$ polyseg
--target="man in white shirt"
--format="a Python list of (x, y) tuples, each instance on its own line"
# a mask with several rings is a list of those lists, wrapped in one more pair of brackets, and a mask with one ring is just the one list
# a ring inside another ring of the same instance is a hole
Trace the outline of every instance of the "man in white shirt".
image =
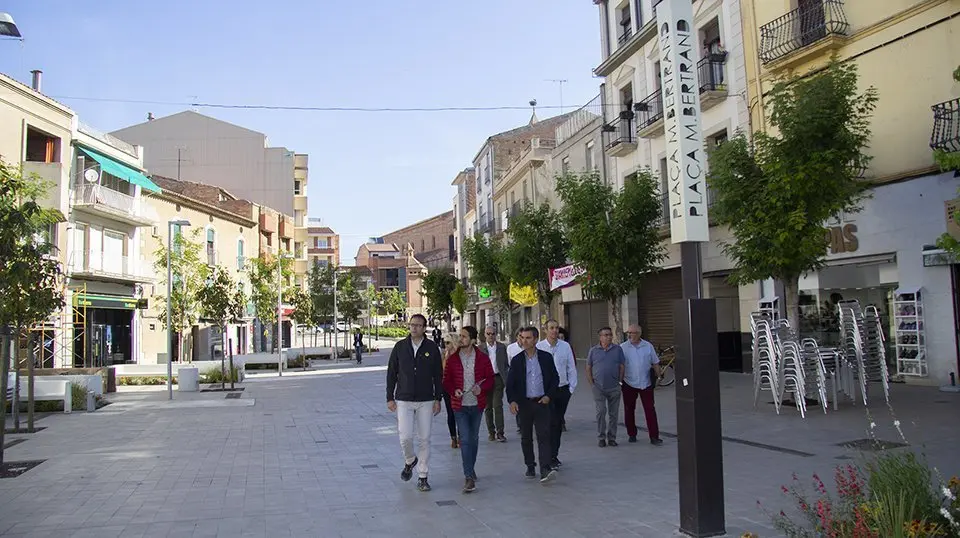
[(503, 343), (496, 341), (496, 326), (489, 325), (484, 329), (485, 349), (490, 360), (494, 374), (494, 388), (487, 393), (485, 413), (489, 441), (506, 442), (504, 430), (503, 398), (510, 358), (508, 355), (507, 348)]
[(559, 323), (552, 319), (546, 322), (546, 338), (537, 344), (537, 348), (550, 353), (553, 357), (556, 368), (559, 375), (559, 388), (555, 397), (552, 401), (553, 410), (551, 414), (551, 445), (553, 453), (552, 467), (557, 468), (562, 464), (558, 458), (565, 413), (571, 396), (577, 385), (577, 370), (573, 351), (569, 343), (559, 338)]
[[(515, 334), (514, 342), (507, 346), (507, 352), (508, 362), (512, 364), (513, 358), (523, 353), (523, 349), (521, 343), (521, 332), (519, 328)], [(519, 415), (516, 415), (517, 433), (521, 433)]]
[[(659, 359), (651, 343), (641, 338), (642, 330), (639, 325), (631, 325), (627, 330), (628, 340), (621, 344), (625, 360), (625, 367), (622, 387), (626, 427), (630, 443), (637, 442), (638, 430), (635, 417), (637, 397), (641, 400), (651, 444), (658, 445), (663, 443), (659, 436), (658, 423), (654, 401), (655, 384), (660, 375)], [(651, 368), (655, 376), (651, 378)]]

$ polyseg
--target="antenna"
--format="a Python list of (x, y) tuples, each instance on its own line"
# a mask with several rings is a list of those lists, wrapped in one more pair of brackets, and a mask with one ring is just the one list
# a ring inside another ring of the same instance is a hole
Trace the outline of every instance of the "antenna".
[(559, 105), (560, 103), (560, 113), (563, 114), (563, 85), (569, 81), (566, 79), (545, 79), (549, 82), (557, 83), (559, 87), (560, 100)]

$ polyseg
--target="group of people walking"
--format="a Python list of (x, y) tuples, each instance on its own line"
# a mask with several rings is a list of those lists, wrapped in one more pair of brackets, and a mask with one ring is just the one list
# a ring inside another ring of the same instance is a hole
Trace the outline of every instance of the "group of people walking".
[[(544, 483), (555, 479), (562, 464), (559, 454), (566, 410), (578, 382), (576, 364), (572, 347), (561, 337), (561, 326), (554, 319), (545, 323), (546, 336), (542, 341), (537, 327), (523, 327), (516, 332), (516, 341), (508, 346), (498, 341), (495, 327), (484, 327), (482, 343), (477, 328), (465, 325), (454, 338), (444, 341), (444, 351), (437, 343), (426, 338), (426, 318), (415, 314), (409, 321), (410, 336), (396, 344), (388, 361), (386, 389), (387, 408), (398, 415), (398, 428), (404, 463), (401, 480), (410, 481), (416, 469), (418, 491), (431, 490), (428, 479), (432, 418), (440, 413), (442, 400), (446, 408), (452, 448), (460, 448), (464, 477), (463, 493), (474, 492), (478, 478), (475, 467), (478, 453), (481, 422), (486, 421), (489, 441), (505, 443), (504, 394), (510, 411), (516, 418), (527, 479), (539, 479)], [(616, 446), (616, 431), (621, 390), (627, 410), (627, 428), (631, 441), (636, 441), (637, 427), (632, 416), (638, 396), (644, 406), (651, 443), (660, 444), (653, 405), (653, 375), (659, 375), (658, 360), (651, 344), (641, 339), (639, 327), (631, 326), (624, 347), (612, 345), (612, 332), (608, 327), (600, 330), (600, 344), (591, 349), (587, 359), (586, 378), (593, 389), (601, 447)], [(419, 443), (414, 447), (414, 431)]]

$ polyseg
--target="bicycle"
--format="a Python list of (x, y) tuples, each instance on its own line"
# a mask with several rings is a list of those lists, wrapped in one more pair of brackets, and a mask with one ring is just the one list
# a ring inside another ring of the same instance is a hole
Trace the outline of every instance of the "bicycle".
[(658, 356), (660, 359), (660, 366), (661, 374), (657, 381), (657, 386), (664, 387), (672, 385), (675, 381), (675, 370), (673, 365), (676, 359), (676, 351), (675, 346), (670, 346), (665, 348), (661, 348), (658, 352)]

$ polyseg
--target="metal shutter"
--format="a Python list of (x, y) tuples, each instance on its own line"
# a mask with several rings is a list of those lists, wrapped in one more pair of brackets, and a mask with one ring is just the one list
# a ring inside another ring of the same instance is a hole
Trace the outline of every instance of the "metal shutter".
[(672, 313), (673, 301), (682, 299), (682, 289), (681, 270), (677, 268), (657, 272), (646, 277), (638, 289), (638, 318), (643, 330), (643, 338), (650, 341), (656, 349), (674, 345), (674, 327)]
[(590, 348), (598, 343), (597, 333), (600, 327), (609, 325), (608, 307), (606, 301), (567, 303), (567, 315), (568, 323), (566, 327), (570, 336), (570, 344), (577, 358), (585, 358)]

